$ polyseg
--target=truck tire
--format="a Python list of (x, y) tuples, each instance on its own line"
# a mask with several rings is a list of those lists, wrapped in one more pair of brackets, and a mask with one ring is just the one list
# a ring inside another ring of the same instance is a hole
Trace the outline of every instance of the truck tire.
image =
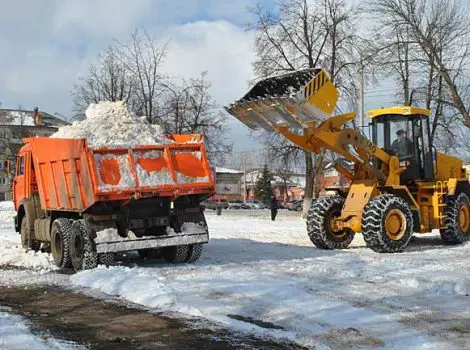
[(70, 236), (72, 225), (71, 219), (63, 218), (59, 218), (54, 221), (52, 225), (51, 236), (51, 250), (54, 261), (57, 267), (64, 268), (68, 268), (72, 267), (70, 256)]
[(112, 266), (115, 265), (116, 259), (116, 254), (113, 252), (108, 252), (106, 253), (102, 253), (98, 254), (98, 263), (102, 265), (108, 266)]
[(187, 261), (189, 254), (190, 246), (188, 245), (179, 245), (177, 246), (167, 247), (163, 248), (163, 257), (166, 262), (171, 263), (182, 263)]
[(33, 239), (31, 230), (30, 229), (29, 224), (29, 220), (27, 216), (27, 214), (25, 214), (22, 219), (21, 222), (21, 227), (20, 231), (21, 235), (21, 239), (22, 247), (26, 249), (30, 249), (35, 251), (39, 251), (41, 244), (41, 242)]
[(362, 225), (363, 237), (368, 247), (376, 252), (385, 253), (391, 253), (402, 252), (407, 246), (414, 232), (413, 221), (411, 210), (407, 202), (401, 198), (390, 194), (384, 194), (376, 197), (369, 201), (364, 210), (362, 221)]
[(307, 217), (307, 231), (310, 239), (315, 246), (321, 249), (344, 249), (349, 246), (354, 237), (354, 232), (348, 229), (336, 232), (331, 229), (330, 223), (331, 219), (338, 217), (341, 213), (342, 207), (344, 203), (344, 199), (339, 196), (324, 196), (316, 199), (312, 204)]
[(186, 262), (191, 263), (196, 261), (200, 258), (202, 251), (203, 244), (192, 244), (189, 249), (189, 253)]
[(440, 232), (442, 240), (447, 244), (460, 244), (468, 240), (470, 236), (470, 201), (468, 196), (464, 193), (461, 193), (456, 196), (447, 196), (445, 199), (446, 206), (444, 208), (444, 224), (445, 228), (441, 229)]
[(75, 220), (72, 226), (70, 238), (70, 245), (71, 259), (72, 265), (75, 271), (80, 271), (95, 268), (98, 264), (98, 255), (96, 251), (96, 247), (93, 241), (88, 237), (87, 230), (85, 224), (83, 220)]

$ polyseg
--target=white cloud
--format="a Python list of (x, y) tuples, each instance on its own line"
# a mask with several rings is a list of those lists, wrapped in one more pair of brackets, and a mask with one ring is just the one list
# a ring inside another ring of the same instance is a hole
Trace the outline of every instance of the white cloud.
[(171, 74), (186, 77), (194, 77), (207, 70), (209, 79), (212, 83), (212, 94), (217, 100), (219, 104), (226, 104), (241, 96), (248, 86), (248, 81), (253, 77), (251, 64), (254, 58), (252, 47), (252, 35), (241, 28), (225, 21), (216, 21), (212, 22), (200, 21), (174, 27), (169, 31), (170, 39), (168, 47), (168, 54), (163, 68)]

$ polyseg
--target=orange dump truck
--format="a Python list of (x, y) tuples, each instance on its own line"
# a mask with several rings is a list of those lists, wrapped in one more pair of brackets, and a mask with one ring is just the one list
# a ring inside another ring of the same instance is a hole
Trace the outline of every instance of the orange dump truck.
[(15, 221), (16, 230), (21, 234), (22, 243), (25, 248), (50, 250), (58, 267), (72, 267), (77, 270), (94, 268), (98, 263), (111, 264), (115, 258), (115, 253), (136, 250), (142, 256), (162, 256), (167, 262), (192, 262), (199, 258), (203, 244), (208, 242), (208, 230), (200, 202), (213, 194), (215, 186), (201, 135), (170, 135), (174, 142), (162, 145), (146, 145), (123, 148), (90, 148), (85, 139), (28, 138), (19, 152), (13, 186), (14, 203), (17, 214)]

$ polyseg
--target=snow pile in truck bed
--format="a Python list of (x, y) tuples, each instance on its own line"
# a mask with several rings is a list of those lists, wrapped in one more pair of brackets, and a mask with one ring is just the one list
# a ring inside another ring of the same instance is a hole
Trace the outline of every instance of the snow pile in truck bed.
[(146, 144), (161, 144), (171, 142), (166, 137), (162, 129), (159, 125), (149, 124), (144, 117), (138, 117), (134, 115), (128, 110), (127, 105), (122, 101), (117, 102), (100, 102), (96, 104), (91, 104), (87, 109), (85, 113), (86, 119), (82, 121), (76, 121), (72, 125), (62, 127), (54, 134), (50, 137), (57, 138), (87, 138), (89, 146), (97, 148), (101, 147), (124, 146), (130, 146)]

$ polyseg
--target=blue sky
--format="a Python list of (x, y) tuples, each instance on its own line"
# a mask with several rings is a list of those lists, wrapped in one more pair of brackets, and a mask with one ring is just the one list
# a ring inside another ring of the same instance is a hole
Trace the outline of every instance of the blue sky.
[[(218, 104), (225, 105), (242, 96), (246, 91), (253, 76), (251, 63), (255, 59), (253, 51), (253, 35), (245, 30), (245, 25), (251, 20), (247, 8), (256, 4), (256, 0), (182, 0), (178, 1), (158, 0), (50, 0), (46, 1), (24, 0), (0, 0), (0, 101), (4, 107), (15, 108), (19, 105), (28, 110), (36, 106), (52, 114), (57, 113), (70, 117), (72, 108), (70, 92), (78, 77), (85, 72), (98, 53), (114, 40), (125, 41), (136, 27), (144, 27), (163, 42), (170, 38), (164, 69), (173, 76), (195, 77), (202, 71), (207, 71), (212, 84), (211, 92)], [(230, 139), (234, 144), (236, 150), (247, 150), (260, 147), (247, 136), (250, 130), (232, 117), (229, 122), (230, 130)], [(274, 9), (276, 0), (263, 0), (261, 4)]]

